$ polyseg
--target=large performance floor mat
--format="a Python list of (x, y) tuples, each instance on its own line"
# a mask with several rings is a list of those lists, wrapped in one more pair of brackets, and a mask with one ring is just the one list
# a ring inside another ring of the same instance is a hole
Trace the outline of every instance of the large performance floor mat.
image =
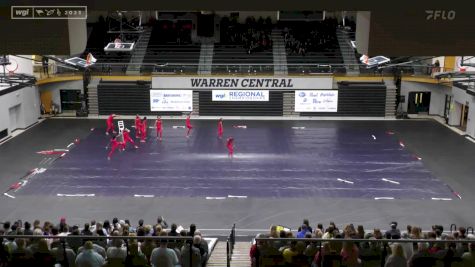
[[(165, 123), (163, 142), (156, 139), (154, 130), (150, 129), (146, 143), (138, 143), (139, 149), (134, 149), (130, 144), (124, 152), (116, 151), (111, 160), (107, 159), (109, 137), (104, 134), (104, 129), (96, 129), (78, 145), (44, 172), (35, 176), (16, 195), (35, 195), (86, 194), (98, 196), (198, 197), (297, 198), (330, 197), (392, 199), (440, 199), (453, 197), (450, 188), (424, 167), (424, 160), (411, 152), (411, 148), (398, 139), (398, 135), (382, 128), (374, 129), (348, 126), (330, 127), (320, 127), (316, 124), (297, 127), (284, 123), (273, 123), (259, 122), (246, 127), (237, 128), (225, 124), (225, 137), (221, 140), (216, 137), (216, 129), (212, 123), (197, 124), (190, 138), (185, 138), (185, 130)], [(235, 158), (228, 158), (225, 141), (231, 135), (235, 140)]]

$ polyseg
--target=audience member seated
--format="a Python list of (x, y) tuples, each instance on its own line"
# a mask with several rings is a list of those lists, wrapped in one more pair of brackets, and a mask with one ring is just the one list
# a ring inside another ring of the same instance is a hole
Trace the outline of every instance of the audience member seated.
[(84, 246), (84, 251), (80, 253), (77, 257), (75, 262), (77, 267), (102, 267), (105, 263), (105, 259), (99, 254), (95, 251), (94, 252), (94, 247), (92, 242), (91, 241), (87, 241)]
[[(160, 246), (156, 248), (152, 251), (150, 262), (151, 262), (152, 267), (173, 267), (179, 265), (179, 261), (175, 251), (167, 247), (167, 240), (164, 239), (160, 241)], [(165, 237), (166, 236), (166, 232), (162, 232), (159, 236)]]
[(235, 45), (237, 44), (242, 45), (249, 55), (250, 53), (272, 50), (271, 30), (272, 32), (272, 23), (270, 17), (265, 20), (261, 17), (257, 20), (253, 17), (248, 17), (245, 22), (245, 24), (239, 24), (236, 17), (231, 17), (231, 19), (224, 17), (221, 21), (221, 44), (230, 45)]
[(391, 251), (392, 253), (386, 260), (384, 267), (403, 267), (407, 266), (407, 260), (402, 246), (398, 243), (394, 243), (391, 247)]

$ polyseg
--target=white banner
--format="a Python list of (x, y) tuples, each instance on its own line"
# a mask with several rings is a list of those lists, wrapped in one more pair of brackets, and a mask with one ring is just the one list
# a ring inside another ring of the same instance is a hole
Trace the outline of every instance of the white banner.
[(150, 90), (150, 99), (151, 111), (186, 111), (191, 112), (193, 108), (193, 94), (192, 90)]
[(338, 112), (338, 90), (317, 90), (315, 91), (295, 91), (295, 112)]
[(269, 90), (212, 90), (212, 101), (269, 101)]
[(152, 88), (175, 89), (333, 89), (333, 77), (308, 77), (304, 78), (286, 77), (269, 77), (264, 76), (240, 77), (228, 77), (206, 76), (199, 76), (185, 77), (181, 76), (177, 77), (163, 76), (152, 77)]

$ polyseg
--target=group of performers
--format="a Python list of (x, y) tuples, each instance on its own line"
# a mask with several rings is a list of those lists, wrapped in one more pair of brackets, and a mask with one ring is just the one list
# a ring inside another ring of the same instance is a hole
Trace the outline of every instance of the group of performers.
[[(114, 118), (118, 115), (110, 114), (106, 121), (107, 128), (106, 129), (106, 135), (112, 134), (109, 146), (105, 148), (110, 148), (108, 155), (108, 160), (110, 160), (113, 154), (118, 148), (123, 151), (124, 151), (128, 143), (132, 144), (136, 150), (138, 147), (135, 142), (130, 135), (130, 130), (126, 128), (123, 130), (122, 134), (118, 135), (114, 128)], [(147, 134), (147, 117), (140, 118), (140, 116), (136, 114), (135, 123), (135, 138), (140, 140), (140, 142), (145, 143)], [(156, 138), (162, 141), (162, 137), (163, 129), (161, 117), (157, 116), (155, 123), (156, 134)], [(191, 113), (187, 115), (185, 122), (186, 133), (185, 137), (188, 138), (190, 137), (193, 128), (191, 124)], [(233, 157), (234, 151), (234, 137), (229, 137), (226, 141), (226, 145), (228, 152), (229, 157)], [(222, 139), (224, 131), (223, 122), (222, 118), (219, 118), (217, 126), (217, 138)]]

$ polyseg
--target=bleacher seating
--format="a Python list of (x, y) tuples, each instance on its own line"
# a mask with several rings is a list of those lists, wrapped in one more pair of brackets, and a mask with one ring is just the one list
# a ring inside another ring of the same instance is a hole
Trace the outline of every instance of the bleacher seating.
[[(147, 64), (168, 65), (168, 66), (159, 68), (154, 70), (151, 66), (142, 66), (142, 72), (162, 71), (171, 72), (178, 72), (185, 69), (180, 65), (194, 65), (194, 69), (199, 62), (200, 52), (201, 47), (199, 44), (177, 45), (169, 45), (151, 44), (151, 40), (150, 42), (143, 62)], [(154, 38), (153, 32), (151, 38)]]
[[(344, 66), (334, 66), (326, 68), (325, 65), (338, 65), (343, 64), (343, 60), (336, 35), (336, 29), (338, 24), (335, 19), (327, 19), (323, 21), (305, 22), (282, 22), (277, 25), (283, 29), (283, 35), (286, 47), (288, 69), (289, 73), (328, 72), (344, 72)], [(313, 67), (304, 65), (320, 65), (325, 67)]]
[[(241, 72), (249, 70), (253, 73), (253, 70), (259, 70), (265, 66), (265, 71), (269, 72), (273, 72), (273, 56), (272, 51), (257, 51), (250, 53), (244, 49), (241, 45), (222, 45), (218, 44), (214, 46), (213, 65), (213, 72), (231, 72), (237, 71)], [(238, 65), (249, 64), (246, 66), (240, 66)], [(255, 63), (257, 65), (250, 66)]]
[[(162, 26), (167, 25), (164, 21), (154, 22), (151, 35), (143, 63), (148, 64), (169, 65), (165, 67), (155, 68), (150, 65), (142, 67), (141, 71), (144, 72), (162, 71), (169, 72), (179, 72), (185, 70), (181, 65), (195, 65), (195, 69), (199, 61), (200, 51), (201, 47), (200, 44), (191, 44), (191, 37), (183, 37), (178, 38), (175, 36), (174, 38), (170, 37), (169, 31), (167, 29), (168, 37), (164, 38), (163, 34), (164, 30)], [(184, 27), (189, 24), (184, 23), (183, 27)]]

